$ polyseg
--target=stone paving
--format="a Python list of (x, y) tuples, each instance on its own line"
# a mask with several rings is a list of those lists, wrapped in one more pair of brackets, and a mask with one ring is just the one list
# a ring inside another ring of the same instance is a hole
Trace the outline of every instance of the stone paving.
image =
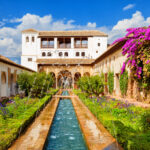
[(128, 98), (123, 98), (116, 96), (112, 96), (108, 95), (108, 97), (113, 98), (115, 98), (121, 101), (129, 104), (133, 104), (133, 105), (145, 108), (150, 108), (150, 104), (143, 102), (138, 101), (134, 99)]

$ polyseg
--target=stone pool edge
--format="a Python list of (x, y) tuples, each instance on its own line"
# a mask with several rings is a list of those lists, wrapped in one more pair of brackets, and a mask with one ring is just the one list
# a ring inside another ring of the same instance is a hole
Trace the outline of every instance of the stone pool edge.
[[(80, 127), (84, 137), (84, 139), (89, 150), (102, 150), (106, 148), (111, 148), (111, 150), (123, 150), (123, 149), (118, 143), (116, 140), (104, 127), (91, 112), (82, 102), (79, 98), (78, 96), (73, 97), (75, 98), (71, 98), (72, 103), (78, 120)], [(93, 121), (93, 122), (97, 128), (97, 130), (99, 130), (107, 141), (107, 142), (105, 141), (101, 143), (98, 141), (100, 141), (100, 137), (94, 137), (94, 136), (90, 128), (87, 124), (87, 121)], [(72, 91), (71, 93), (73, 93)]]

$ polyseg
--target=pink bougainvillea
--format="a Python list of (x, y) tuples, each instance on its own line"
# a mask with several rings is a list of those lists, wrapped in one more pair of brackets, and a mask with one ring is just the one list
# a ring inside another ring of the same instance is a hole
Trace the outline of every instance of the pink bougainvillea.
[(150, 87), (150, 26), (148, 27), (144, 27), (132, 28), (126, 29), (127, 33), (124, 38), (120, 38), (113, 42), (113, 44), (117, 43), (118, 42), (125, 41), (125, 43), (123, 47), (122, 48), (122, 53), (124, 56), (125, 54), (127, 58), (126, 62), (124, 62), (122, 67), (121, 70), (121, 75), (125, 70), (126, 66), (128, 66), (130, 68), (131, 72), (135, 79), (136, 79), (140, 82), (142, 82), (145, 87)]

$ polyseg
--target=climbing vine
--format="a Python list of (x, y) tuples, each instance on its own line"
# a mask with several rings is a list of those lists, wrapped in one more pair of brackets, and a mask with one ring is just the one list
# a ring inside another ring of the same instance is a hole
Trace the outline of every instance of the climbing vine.
[(128, 86), (128, 72), (126, 70), (121, 74), (120, 78), (119, 83), (120, 81), (120, 87), (121, 93), (124, 97), (126, 95)]
[(131, 28), (127, 29), (127, 33), (128, 32), (123, 38), (118, 39), (113, 43), (124, 41), (125, 43), (123, 47), (122, 48), (122, 53), (124, 56), (127, 55), (127, 59), (123, 64), (122, 68), (121, 69), (121, 75), (125, 70), (125, 69), (127, 65), (130, 69), (132, 76), (134, 77), (144, 90), (149, 91), (150, 89), (150, 25), (149, 27), (145, 27)]
[(110, 71), (108, 73), (108, 86), (109, 92), (111, 95), (114, 89), (114, 72)]

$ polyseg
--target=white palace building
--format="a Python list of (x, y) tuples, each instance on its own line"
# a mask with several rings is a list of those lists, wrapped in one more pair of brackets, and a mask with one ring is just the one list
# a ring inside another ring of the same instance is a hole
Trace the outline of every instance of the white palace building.
[(38, 71), (38, 64), (37, 60), (40, 59), (95, 59), (107, 50), (107, 34), (104, 33), (99, 31), (95, 31), (90, 30), (86, 31), (87, 30), (77, 31), (38, 31), (34, 29), (28, 29), (22, 31), (22, 48), (21, 65), (28, 67), (33, 70)]
[[(103, 72), (104, 74), (105, 82), (107, 83), (108, 75), (110, 70), (114, 72), (114, 89), (112, 95), (121, 97), (120, 83), (119, 85), (120, 75), (120, 71), (123, 63), (127, 58), (122, 55), (122, 47), (125, 43), (125, 41), (119, 42), (111, 46), (107, 47), (107, 40), (108, 36), (104, 33), (99, 31), (95, 31), (90, 30), (88, 31), (84, 30), (80, 31), (38, 31), (34, 29), (27, 29), (22, 31), (22, 47), (21, 66), (0, 55), (0, 97), (15, 95), (15, 88), (17, 77), (20, 73), (24, 71), (33, 72), (44, 72), (52, 74), (55, 82), (53, 86), (57, 88), (60, 87), (60, 82), (62, 77), (70, 79), (70, 87), (77, 88), (77, 82), (79, 78), (83, 76), (87, 76), (98, 75)], [(143, 99), (143, 92), (139, 90), (137, 82), (133, 79), (128, 68), (128, 83), (127, 98), (136, 99), (139, 101), (144, 100), (144, 101), (149, 100), (150, 102), (150, 93), (146, 96), (148, 97)], [(104, 94), (109, 94), (107, 85), (106, 83), (104, 90)]]

